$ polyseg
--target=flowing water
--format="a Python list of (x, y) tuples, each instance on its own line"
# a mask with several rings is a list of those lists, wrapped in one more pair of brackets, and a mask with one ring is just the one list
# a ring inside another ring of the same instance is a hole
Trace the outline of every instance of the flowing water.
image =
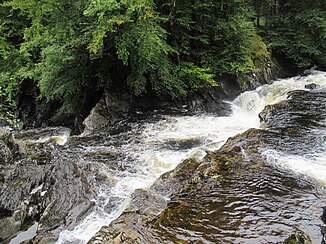
[[(313, 83), (322, 89), (326, 89), (326, 72), (312, 71), (310, 75), (276, 81), (271, 85), (264, 85), (255, 90), (243, 93), (231, 103), (233, 111), (229, 117), (219, 117), (211, 114), (183, 115), (164, 115), (158, 111), (149, 115), (140, 113), (133, 119), (122, 122), (113, 129), (99, 133), (71, 137), (66, 141), (66, 135), (61, 138), (51, 138), (62, 144), (66, 143), (64, 149), (66, 154), (78, 155), (80, 162), (86, 165), (90, 165), (90, 171), (89, 180), (97, 187), (97, 194), (93, 200), (94, 206), (92, 212), (73, 229), (61, 231), (58, 243), (86, 243), (103, 225), (108, 225), (120, 215), (129, 203), (131, 194), (138, 188), (147, 188), (162, 174), (173, 169), (183, 160), (190, 157), (202, 158), (207, 151), (218, 149), (230, 137), (243, 132), (250, 128), (261, 128), (258, 115), (267, 104), (275, 104), (286, 99), (289, 91), (301, 89), (306, 90), (305, 85)], [(326, 160), (325, 131), (317, 131), (323, 139), (323, 144), (311, 149), (310, 155), (288, 155), (276, 150), (266, 150), (262, 152), (270, 163), (287, 170), (313, 178), (325, 186), (326, 182)], [(45, 140), (50, 138), (40, 139)]]

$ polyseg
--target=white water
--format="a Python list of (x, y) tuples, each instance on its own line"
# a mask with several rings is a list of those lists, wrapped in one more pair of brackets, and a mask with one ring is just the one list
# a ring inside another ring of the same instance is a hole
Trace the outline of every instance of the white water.
[[(271, 85), (265, 85), (253, 91), (244, 93), (232, 102), (233, 112), (230, 117), (219, 117), (205, 114), (194, 116), (164, 116), (159, 122), (150, 122), (143, 124), (141, 128), (130, 130), (131, 138), (135, 138), (118, 147), (118, 150), (123, 152), (125, 156), (121, 159), (124, 166), (124, 171), (113, 170), (102, 164), (99, 170), (111, 180), (113, 186), (100, 185), (98, 196), (94, 199), (95, 205), (94, 211), (89, 215), (74, 229), (61, 232), (60, 237), (57, 243), (86, 243), (103, 225), (108, 225), (121, 214), (128, 204), (131, 193), (136, 189), (149, 187), (160, 175), (174, 168), (187, 157), (195, 157), (200, 158), (204, 156), (206, 150), (217, 150), (228, 138), (251, 128), (259, 128), (260, 125), (258, 115), (267, 104), (274, 104), (285, 99), (288, 91), (299, 89), (304, 89), (305, 84), (314, 83), (326, 88), (326, 72), (316, 72), (306, 77), (298, 77), (276, 81)], [(264, 152), (271, 158), (271, 163), (280, 164), (284, 167), (326, 182), (326, 168), (324, 152), (309, 158), (299, 158), (305, 162), (299, 164), (295, 155), (283, 155), (275, 152)], [(188, 142), (195, 142), (192, 147), (181, 148), (170, 146), (175, 144)], [(93, 147), (85, 147), (86, 151), (97, 150)], [(97, 149), (103, 149), (104, 146), (98, 145)], [(111, 151), (117, 148), (108, 147)]]
[(31, 239), (36, 236), (38, 225), (38, 224), (36, 221), (30, 228), (25, 231), (19, 232), (14, 238), (10, 240), (9, 244), (18, 244)]

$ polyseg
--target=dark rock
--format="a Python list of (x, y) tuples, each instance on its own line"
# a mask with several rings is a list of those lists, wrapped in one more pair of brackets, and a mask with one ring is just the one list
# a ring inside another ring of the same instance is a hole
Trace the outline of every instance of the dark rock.
[[(323, 238), (322, 240), (322, 244), (326, 244), (326, 226), (322, 226), (321, 230)], [(323, 214), (322, 212), (321, 218), (324, 224), (326, 224), (326, 207), (323, 208)]]
[(63, 225), (67, 228), (72, 228), (80, 221), (82, 216), (90, 210), (93, 204), (89, 199), (92, 195), (91, 189), (89, 184), (82, 169), (76, 164), (74, 159), (68, 160), (63, 160), (59, 158), (51, 172), (46, 178), (47, 180), (44, 185), (46, 192), (43, 198), (37, 200), (37, 202), (42, 210), (39, 229), (39, 233), (46, 233), (47, 231), (54, 230), (58, 227)]
[(324, 206), (323, 211), (321, 218), (322, 220), (326, 225), (326, 207), (325, 208)]
[(103, 96), (95, 107), (91, 111), (88, 117), (84, 121), (83, 123), (85, 127), (85, 132), (89, 132), (101, 129), (102, 128), (110, 126), (114, 124), (123, 119), (127, 118), (130, 112), (131, 97), (128, 95), (123, 95), (106, 91)]
[(186, 103), (188, 111), (193, 112), (199, 112), (197, 111), (212, 113), (216, 114), (220, 116), (225, 116), (229, 115), (231, 111), (231, 107), (229, 103), (222, 101), (222, 99), (230, 99), (233, 97), (230, 95), (226, 94), (224, 90), (220, 87), (211, 87), (209, 88), (204, 88), (196, 92), (189, 94), (186, 101), (183, 103)]
[(269, 127), (282, 130), (291, 128), (295, 128), (305, 130), (320, 126), (323, 123), (324, 115), (326, 112), (326, 92), (317, 92), (310, 91), (299, 90), (288, 93), (288, 99), (277, 104), (273, 105), (267, 105), (264, 109), (259, 115), (261, 122), (263, 122)]
[[(39, 235), (33, 238), (33, 242), (31, 243), (44, 244), (53, 244), (57, 242), (58, 237), (52, 233), (50, 232), (46, 233), (45, 233), (41, 235)], [(31, 242), (27, 243), (30, 244), (30, 243)]]
[(314, 83), (309, 84), (305, 85), (305, 88), (310, 90), (314, 90), (320, 88), (320, 86)]
[(21, 120), (24, 128), (27, 129), (36, 127), (47, 126), (50, 124), (50, 119), (56, 111), (57, 107), (52, 103), (48, 103), (43, 99), (39, 99), (39, 89), (36, 83), (29, 79), (25, 79), (20, 85), (19, 93), (16, 98), (16, 105), (17, 103), (15, 114), (16, 117)]
[[(91, 186), (86, 176), (85, 169), (78, 161), (77, 157), (68, 156), (61, 152), (56, 140), (51, 140), (59, 129), (51, 130), (46, 130), (40, 130), (40, 134), (37, 135), (36, 131), (30, 132), (25, 132), (16, 134), (17, 139), (14, 139), (10, 133), (0, 133), (0, 140), (6, 147), (10, 160), (2, 161), (1, 167), (0, 190), (0, 207), (1, 213), (0, 218), (1, 228), (0, 239), (5, 239), (11, 236), (22, 228), (34, 223), (35, 221), (39, 222), (38, 233), (38, 240), (47, 240), (49, 233), (52, 233), (50, 239), (57, 238), (60, 227), (73, 228), (94, 205), (90, 200), (94, 194)], [(22, 156), (18, 158), (12, 157), (18, 155)]]

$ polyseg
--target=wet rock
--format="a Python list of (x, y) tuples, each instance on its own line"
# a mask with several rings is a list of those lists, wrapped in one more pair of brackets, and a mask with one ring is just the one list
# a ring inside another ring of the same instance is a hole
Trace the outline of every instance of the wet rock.
[[(224, 102), (222, 99), (230, 99), (233, 97), (231, 94), (227, 94), (221, 87), (204, 88), (188, 95), (187, 100), (183, 102), (187, 104), (187, 109), (191, 112), (196, 112), (200, 111), (205, 112), (212, 113), (216, 114), (220, 116), (228, 116), (231, 112), (231, 108), (230, 104)], [(231, 91), (235, 93), (237, 91)]]
[(300, 131), (309, 129), (320, 126), (322, 125), (326, 111), (326, 92), (318, 92), (298, 90), (288, 93), (288, 99), (277, 104), (273, 105), (267, 105), (264, 109), (259, 115), (261, 122), (263, 122), (270, 128), (282, 130), (290, 128), (300, 128)]
[(174, 192), (178, 191), (182, 185), (191, 180), (191, 177), (194, 173), (201, 162), (195, 159), (187, 159), (177, 166), (175, 170), (168, 172), (164, 174), (153, 184), (152, 189), (157, 192), (159, 192), (163, 195), (168, 196), (172, 194)]
[(137, 233), (134, 231), (129, 229), (124, 232), (116, 232), (107, 227), (102, 227), (95, 237), (94, 237), (87, 243), (98, 244), (114, 243), (117, 244), (121, 243), (128, 244), (139, 243), (138, 236), (137, 238)]
[(322, 221), (326, 224), (326, 207), (324, 207), (323, 210), (323, 212), (321, 216)]
[(314, 83), (311, 83), (306, 85), (305, 86), (306, 89), (314, 90), (320, 88), (320, 86)]
[(45, 233), (41, 235), (39, 235), (33, 238), (33, 243), (42, 244), (52, 244), (56, 243), (57, 239), (57, 236), (50, 232), (46, 233)]
[[(57, 143), (50, 140), (42, 140), (43, 136), (41, 129), (38, 136), (32, 133), (34, 140), (31, 140), (30, 133), (26, 132), (17, 135), (17, 140), (11, 137), (1, 135), (1, 138), (9, 155), (20, 155), (21, 157), (12, 157), (3, 164), (0, 164), (1, 169), (0, 188), (0, 222), (6, 227), (1, 229), (0, 238), (4, 239), (14, 234), (20, 229), (34, 223), (35, 221), (39, 222), (38, 235), (39, 240), (47, 240), (50, 232), (56, 239), (59, 232), (59, 227), (73, 228), (92, 207), (93, 203), (89, 200), (93, 197), (93, 190), (86, 176), (85, 169), (78, 161), (78, 158), (66, 155), (60, 151), (60, 147)], [(50, 135), (46, 134), (46, 138)], [(2, 138), (10, 138), (5, 140)]]
[[(41, 210), (41, 217), (39, 221), (39, 227), (38, 234), (41, 235), (50, 231), (59, 234), (57, 228), (61, 226), (70, 229), (74, 227), (88, 211), (92, 208), (93, 204), (90, 200), (93, 193), (82, 168), (76, 163), (74, 159), (64, 159), (59, 158), (49, 174), (45, 179), (49, 179), (44, 182), (44, 189), (40, 192), (41, 196), (38, 202)], [(42, 191), (44, 195), (42, 198)]]
[(203, 161), (199, 170), (202, 171), (204, 176), (206, 177), (210, 177), (217, 178), (217, 177), (232, 173), (236, 168), (236, 164), (239, 162), (243, 162), (244, 158), (241, 152), (241, 148), (239, 146), (232, 148), (232, 150), (228, 151), (226, 151), (224, 147), (220, 151), (224, 153), (217, 154), (215, 153), (209, 153), (204, 157)]
[(22, 226), (21, 220), (16, 220), (16, 219), (13, 215), (12, 217), (2, 218), (0, 218), (0, 241), (3, 241), (12, 236), (20, 230), (21, 224)]
[(103, 96), (95, 107), (91, 111), (88, 117), (85, 119), (83, 123), (85, 127), (85, 132), (88, 132), (96, 130), (112, 125), (121, 120), (127, 118), (128, 114), (129, 116), (131, 97), (128, 95), (124, 95), (112, 93), (105, 91)]
[(286, 239), (283, 243), (286, 244), (312, 244), (312, 242), (310, 238), (303, 232), (300, 230), (294, 230), (290, 237)]

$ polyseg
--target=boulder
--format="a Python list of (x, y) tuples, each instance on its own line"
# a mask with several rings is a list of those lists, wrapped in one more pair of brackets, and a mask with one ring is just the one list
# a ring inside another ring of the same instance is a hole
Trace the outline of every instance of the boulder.
[(84, 120), (83, 124), (85, 127), (85, 132), (89, 132), (98, 130), (105, 127), (113, 125), (119, 121), (128, 117), (130, 111), (131, 97), (128, 95), (123, 95), (115, 93), (110, 93), (109, 91), (105, 91), (101, 99), (91, 111), (88, 117)]
[(314, 83), (312, 83), (305, 85), (305, 88), (310, 90), (314, 90), (320, 88), (320, 86)]
[[(234, 96), (227, 93), (226, 88), (218, 87), (205, 87), (197, 91), (189, 94), (184, 102), (187, 106), (188, 111), (193, 112), (199, 112), (197, 111), (212, 113), (216, 114), (220, 116), (228, 116), (231, 112), (231, 108), (230, 104), (223, 101), (222, 99), (226, 99), (231, 100)], [(234, 93), (238, 94), (236, 88), (231, 88), (235, 90), (230, 91), (230, 93)]]

